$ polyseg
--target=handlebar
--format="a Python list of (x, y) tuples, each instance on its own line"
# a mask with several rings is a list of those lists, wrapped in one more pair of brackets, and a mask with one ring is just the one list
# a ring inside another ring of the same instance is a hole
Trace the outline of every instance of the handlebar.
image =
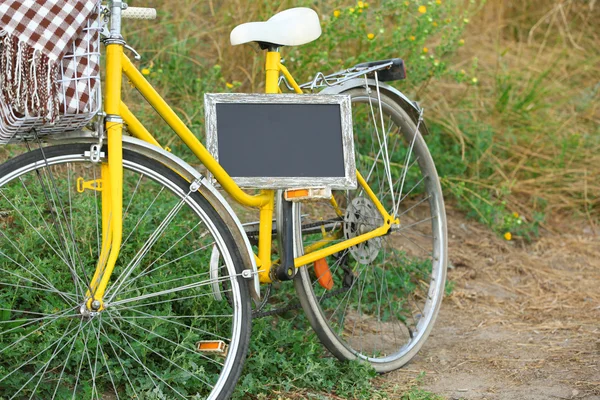
[(121, 12), (121, 18), (147, 20), (156, 19), (157, 16), (156, 9), (152, 8), (136, 7), (128, 7)]

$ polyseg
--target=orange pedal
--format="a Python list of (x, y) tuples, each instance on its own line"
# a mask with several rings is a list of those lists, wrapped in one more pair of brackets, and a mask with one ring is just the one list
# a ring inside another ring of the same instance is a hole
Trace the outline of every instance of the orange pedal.
[(329, 267), (325, 258), (315, 260), (314, 264), (314, 268), (316, 276), (320, 285), (327, 290), (331, 290), (334, 284), (332, 275)]

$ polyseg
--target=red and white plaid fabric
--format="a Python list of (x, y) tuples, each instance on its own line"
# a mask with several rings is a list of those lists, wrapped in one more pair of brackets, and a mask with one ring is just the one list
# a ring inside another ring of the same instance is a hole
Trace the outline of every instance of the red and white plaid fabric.
[[(99, 57), (100, 53), (98, 37), (100, 33), (99, 27), (92, 27), (89, 29), (85, 29), (76, 37), (71, 46), (71, 48), (62, 59), (60, 75), (62, 80), (61, 84), (59, 88), (60, 110), (60, 114), (77, 114), (90, 112), (92, 106), (91, 98), (94, 94), (99, 80), (89, 78), (99, 76), (100, 61)], [(90, 20), (95, 20), (98, 16), (100, 9), (98, 6), (90, 16)]]
[[(75, 49), (84, 49), (88, 52), (89, 35), (95, 32), (84, 32), (83, 28), (97, 6), (97, 0), (0, 0), (0, 99), (16, 111), (25, 115), (39, 116), (53, 121), (59, 113), (60, 94), (59, 81), (61, 60), (68, 51), (73, 49), (73, 40), (76, 44)], [(77, 77), (80, 68), (96, 68), (99, 66), (77, 66), (78, 56), (67, 60), (65, 76)], [(67, 97), (64, 101), (68, 108), (74, 109), (71, 104), (72, 100)], [(77, 88), (75, 84), (71, 91), (77, 94)], [(84, 99), (75, 99), (76, 103)]]

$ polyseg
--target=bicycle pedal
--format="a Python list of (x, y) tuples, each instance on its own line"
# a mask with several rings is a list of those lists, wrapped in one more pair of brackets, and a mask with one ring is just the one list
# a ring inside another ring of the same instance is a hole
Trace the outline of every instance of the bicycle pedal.
[(211, 341), (205, 340), (207, 341), (200, 341), (196, 343), (196, 351), (203, 353), (209, 353), (226, 357), (228, 349), (227, 344), (223, 341), (219, 340), (215, 341)]
[(284, 196), (285, 200), (293, 202), (307, 201), (328, 200), (330, 199), (332, 195), (331, 188), (322, 187), (320, 188), (291, 189), (286, 190)]
[(329, 290), (333, 288), (334, 281), (329, 267), (325, 258), (315, 260), (314, 267), (315, 273), (319, 283), (324, 289)]

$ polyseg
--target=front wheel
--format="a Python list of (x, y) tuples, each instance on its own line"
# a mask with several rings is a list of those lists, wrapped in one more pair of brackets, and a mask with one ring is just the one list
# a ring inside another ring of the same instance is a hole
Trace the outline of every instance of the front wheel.
[[(295, 278), (295, 286), (307, 316), (322, 343), (339, 359), (346, 360), (357, 358), (368, 362), (379, 372), (391, 371), (407, 363), (421, 348), (432, 328), (442, 300), (446, 276), (447, 250), (446, 218), (441, 188), (435, 166), (426, 144), (417, 127), (399, 104), (376, 88), (355, 88), (342, 93), (351, 95), (356, 159), (357, 168), (388, 213), (399, 218), (400, 224), (393, 227), (387, 235), (375, 238), (316, 262), (314, 266), (303, 266)], [(359, 186), (356, 191), (336, 191), (331, 203), (303, 204), (300, 214), (301, 237), (297, 238), (297, 251), (301, 254), (305, 248), (319, 248), (319, 242), (337, 243), (375, 229), (383, 224), (383, 219), (365, 190)]]
[[(127, 398), (186, 399), (197, 398), (228, 399), (233, 391), (247, 353), (251, 320), (247, 282), (241, 276), (243, 265), (237, 245), (222, 219), (205, 197), (177, 173), (156, 161), (128, 150), (124, 150), (123, 205), (123, 242), (119, 258), (104, 298), (106, 308), (96, 313), (88, 313), (84, 305), (101, 251), (103, 231), (102, 216), (106, 186), (100, 179), (105, 157), (98, 163), (89, 161), (90, 144), (67, 144), (35, 150), (10, 160), (0, 167), (0, 398), (67, 399), (123, 399)], [(102, 157), (109, 153), (104, 147)]]

